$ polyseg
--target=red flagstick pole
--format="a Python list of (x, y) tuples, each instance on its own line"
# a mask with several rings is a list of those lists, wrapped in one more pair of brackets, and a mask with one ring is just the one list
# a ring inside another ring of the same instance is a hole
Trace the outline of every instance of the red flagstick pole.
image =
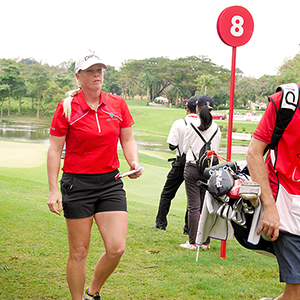
[(236, 47), (232, 47), (232, 58), (231, 75), (230, 92), (229, 111), (228, 133), (227, 144), (227, 159), (230, 160), (231, 160), (232, 140), (233, 117), (234, 103), (235, 80), (236, 62)]
[[(226, 44), (233, 47), (232, 50), (232, 59), (231, 74), (230, 91), (229, 114), (228, 130), (227, 149), (227, 159), (231, 161), (232, 141), (233, 113), (234, 107), (234, 94), (235, 82), (236, 60), (236, 47), (244, 45), (249, 41), (253, 33), (254, 28), (254, 24), (252, 16), (246, 8), (239, 6), (232, 6), (223, 10), (218, 19), (217, 24), (217, 29), (220, 39)], [(226, 241), (221, 241), (221, 246), (220, 257), (225, 259), (226, 253)]]
[[(232, 140), (233, 117), (234, 104), (234, 100), (235, 80), (236, 60), (236, 47), (232, 47), (232, 57), (231, 74), (230, 91), (229, 112), (228, 130), (227, 147), (227, 160), (231, 160)], [(226, 239), (225, 241), (221, 241), (221, 246), (220, 255), (221, 259), (226, 257)]]

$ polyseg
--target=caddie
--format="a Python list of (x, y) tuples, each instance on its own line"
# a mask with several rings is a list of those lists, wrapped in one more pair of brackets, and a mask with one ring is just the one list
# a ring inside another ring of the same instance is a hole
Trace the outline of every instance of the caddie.
[[(269, 102), (266, 110), (253, 135), (247, 154), (247, 161), (252, 180), (259, 183), (261, 188), (261, 199), (263, 207), (263, 212), (260, 225), (257, 234), (264, 232), (267, 236), (271, 237), (279, 267), (280, 281), (286, 283), (284, 292), (276, 298), (261, 298), (265, 300), (269, 299), (284, 300), (300, 300), (300, 133), (299, 129), (300, 121), (299, 94), (299, 86), (295, 84), (288, 84), (281, 87), (280, 91), (269, 97)], [(286, 128), (281, 128), (276, 121), (283, 112), (286, 113), (293, 112), (292, 118)], [(271, 142), (275, 128), (280, 138), (274, 149), (268, 152), (266, 162), (264, 162), (264, 152), (266, 148)]]
[[(176, 160), (173, 160), (172, 167), (167, 176), (167, 179), (164, 186), (160, 196), (160, 200), (157, 214), (156, 219), (156, 224), (150, 228), (154, 229), (157, 228), (165, 231), (168, 224), (167, 220), (167, 216), (170, 210), (171, 202), (175, 197), (177, 192), (181, 185), (184, 180), (184, 171), (186, 160), (186, 156), (183, 152), (183, 145), (185, 137), (186, 129), (187, 125), (198, 120), (198, 116), (196, 112), (198, 97), (191, 97), (188, 101), (186, 105), (186, 117), (174, 121), (168, 136), (167, 142), (171, 151), (176, 150)], [(183, 233), (188, 235), (188, 217), (186, 211), (185, 218), (185, 224), (183, 229)]]

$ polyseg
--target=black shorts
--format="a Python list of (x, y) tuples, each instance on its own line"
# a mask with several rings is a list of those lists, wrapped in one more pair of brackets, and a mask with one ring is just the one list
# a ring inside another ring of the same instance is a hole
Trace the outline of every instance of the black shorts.
[(300, 237), (283, 231), (280, 231), (278, 239), (273, 243), (276, 256), (279, 265), (280, 281), (292, 284), (300, 284)]
[(63, 209), (65, 218), (76, 219), (90, 217), (99, 212), (112, 211), (127, 211), (126, 193), (123, 188), (123, 183), (121, 179), (115, 180), (115, 176), (119, 173), (117, 170), (112, 172), (104, 174), (79, 174), (63, 173), (62, 178), (60, 183), (61, 187)]

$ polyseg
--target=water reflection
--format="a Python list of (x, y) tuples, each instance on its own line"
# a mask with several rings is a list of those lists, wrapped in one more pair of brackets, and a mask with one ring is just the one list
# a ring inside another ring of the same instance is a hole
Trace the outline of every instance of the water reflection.
[(29, 121), (25, 121), (5, 119), (0, 119), (0, 139), (19, 141), (31, 142), (44, 143), (49, 143), (49, 131), (50, 125), (47, 123)]
[(166, 142), (167, 138), (165, 137), (148, 134), (148, 135), (144, 133), (134, 132), (134, 136), (139, 149), (142, 150), (149, 150), (159, 152), (169, 152), (168, 144)]
[[(28, 142), (34, 142), (48, 144), (49, 142), (50, 121), (45, 121), (41, 122), (35, 121), (29, 121), (5, 119), (0, 119), (0, 140), (10, 140)], [(139, 148), (139, 149), (144, 150), (158, 151), (169, 152), (168, 148), (168, 144), (166, 142), (166, 137), (158, 136), (155, 135), (136, 132), (134, 132), (134, 135)]]

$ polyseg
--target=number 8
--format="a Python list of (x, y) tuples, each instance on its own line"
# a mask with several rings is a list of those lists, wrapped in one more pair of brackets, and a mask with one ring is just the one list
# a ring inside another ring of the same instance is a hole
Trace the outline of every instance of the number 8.
[(236, 15), (238, 16), (234, 16), (231, 20), (232, 25), (233, 25), (230, 30), (231, 34), (236, 37), (239, 37), (243, 35), (244, 31), (243, 27), (244, 21), (243, 17)]

